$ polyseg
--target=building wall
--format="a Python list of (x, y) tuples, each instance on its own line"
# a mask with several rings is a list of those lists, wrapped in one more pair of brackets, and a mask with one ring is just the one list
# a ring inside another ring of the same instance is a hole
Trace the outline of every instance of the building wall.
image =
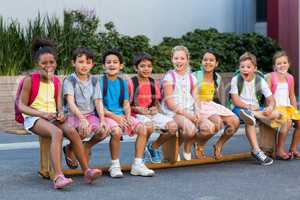
[(120, 33), (130, 35), (144, 34), (150, 38), (155, 43), (161, 41), (162, 37), (167, 36), (177, 37), (196, 28), (206, 29), (210, 27), (216, 28), (222, 32), (249, 32), (254, 31), (255, 15), (255, 4), (253, 0), (187, 0), (183, 1), (165, 0), (81, 0), (54, 0), (50, 1), (34, 0), (13, 0), (7, 1), (1, 0), (0, 13), (6, 19), (10, 18), (17, 19), (24, 25), (30, 19), (34, 18), (39, 12), (43, 15), (47, 13), (50, 15), (55, 15), (61, 17), (64, 9), (94, 9), (103, 24), (109, 21), (113, 21)]

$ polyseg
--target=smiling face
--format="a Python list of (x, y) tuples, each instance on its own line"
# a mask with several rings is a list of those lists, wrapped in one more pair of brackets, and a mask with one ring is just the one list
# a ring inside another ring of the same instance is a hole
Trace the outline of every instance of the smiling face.
[(77, 56), (74, 62), (73, 60), (72, 63), (75, 68), (76, 74), (80, 76), (83, 76), (88, 75), (93, 66), (94, 66), (93, 61), (93, 60), (89, 58), (84, 54), (80, 56)]
[(202, 63), (204, 71), (207, 72), (213, 72), (218, 65), (218, 62), (215, 55), (211, 53), (207, 52), (208, 53), (205, 53), (202, 59)]
[(119, 58), (115, 55), (111, 54), (106, 56), (105, 61), (103, 67), (108, 76), (116, 77), (119, 73), (122, 68), (123, 68), (123, 64), (121, 64)]
[(172, 60), (171, 60), (174, 67), (176, 71), (180, 73), (181, 72), (185, 72), (188, 66), (188, 61), (189, 63), (188, 56), (185, 51), (181, 50), (180, 50), (173, 52)]
[(256, 67), (251, 61), (250, 59), (248, 59), (246, 60), (240, 62), (239, 70), (240, 68), (240, 73), (244, 80), (249, 81), (250, 81), (254, 78), (254, 74), (255, 74), (257, 68)]
[(288, 57), (286, 56), (280, 56), (282, 57), (278, 57), (275, 61), (275, 66), (274, 64), (275, 71), (279, 72), (277, 73), (285, 74), (287, 73), (289, 68), (289, 64)]
[(41, 75), (44, 77), (49, 80), (53, 77), (57, 66), (56, 60), (54, 55), (50, 53), (44, 53), (39, 56), (37, 63), (41, 70)]
[(142, 60), (135, 68), (135, 69), (137, 73), (140, 78), (149, 78), (151, 76), (153, 67), (152, 66), (152, 62), (149, 60)]

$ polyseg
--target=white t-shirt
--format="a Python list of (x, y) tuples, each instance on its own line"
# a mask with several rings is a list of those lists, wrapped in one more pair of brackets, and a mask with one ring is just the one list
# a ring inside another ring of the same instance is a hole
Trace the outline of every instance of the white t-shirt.
[(275, 90), (274, 97), (276, 102), (276, 106), (291, 106), (289, 95), (288, 83), (287, 82), (285, 83), (279, 83), (278, 81), (277, 85), (276, 92)]
[[(174, 90), (172, 96), (174, 102), (177, 106), (182, 108), (188, 111), (193, 112), (194, 110), (194, 101), (193, 97), (191, 93), (191, 88), (190, 77), (189, 72), (184, 75), (180, 75), (173, 71), (175, 75), (176, 82)], [(163, 98), (162, 105), (162, 111), (166, 114), (170, 116), (174, 116), (175, 113), (173, 111), (169, 110), (166, 104), (164, 99)], [(165, 77), (164, 76), (163, 82), (167, 82), (174, 85), (171, 73), (170, 71)], [(194, 86), (195, 88), (196, 78), (191, 74)]]
[[(255, 92), (255, 78), (253, 78), (253, 80), (249, 82), (248, 81), (244, 81), (243, 87), (239, 97), (242, 102), (248, 104), (259, 106), (259, 103), (256, 96)], [(263, 79), (262, 78), (261, 83), (262, 92), (265, 98), (267, 98), (272, 95), (272, 93), (269, 88), (267, 82)], [(237, 85), (238, 76), (236, 76), (232, 78), (231, 83), (231, 87), (230, 94), (237, 94), (238, 96), (238, 83)]]

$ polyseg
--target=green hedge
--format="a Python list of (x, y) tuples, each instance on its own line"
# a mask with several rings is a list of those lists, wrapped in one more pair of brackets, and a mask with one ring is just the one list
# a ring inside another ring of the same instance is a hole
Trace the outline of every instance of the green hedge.
[(152, 46), (149, 39), (143, 35), (139, 35), (133, 37), (121, 34), (116, 30), (112, 22), (105, 24), (105, 31), (99, 32), (100, 21), (93, 12), (69, 11), (65, 11), (62, 23), (57, 17), (51, 17), (47, 16), (43, 17), (39, 15), (24, 28), (16, 21), (8, 23), (0, 16), (0, 75), (15, 75), (34, 68), (31, 58), (31, 44), (34, 37), (48, 37), (56, 42), (59, 57), (58, 62), (58, 74), (67, 74), (71, 72), (70, 59), (72, 50), (77, 47), (86, 46), (94, 49), (97, 55), (96, 66), (93, 70), (93, 73), (97, 73), (102, 70), (101, 63), (101, 54), (108, 49), (113, 48), (117, 48), (121, 50), (124, 56), (125, 66), (125, 72), (133, 72), (132, 63), (132, 57), (137, 52), (144, 51), (153, 55), (155, 61), (154, 66), (154, 72), (158, 73), (163, 72), (171, 68), (170, 57), (170, 50), (176, 45), (183, 45), (187, 46), (191, 54), (191, 65), (195, 67), (199, 66), (201, 56), (207, 48), (213, 48), (220, 55), (221, 61), (219, 71), (224, 72), (235, 71), (239, 56), (246, 51), (254, 53), (257, 57), (259, 68), (264, 71), (270, 71), (272, 68), (271, 60), (273, 53), (281, 48), (271, 39), (254, 33), (250, 33), (239, 35), (232, 33), (220, 33), (215, 29), (202, 30), (198, 29), (187, 33), (180, 38), (165, 37), (160, 44)]

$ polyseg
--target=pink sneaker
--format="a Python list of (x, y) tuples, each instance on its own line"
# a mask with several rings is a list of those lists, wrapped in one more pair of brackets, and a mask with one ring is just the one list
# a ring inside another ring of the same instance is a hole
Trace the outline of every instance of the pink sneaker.
[(84, 179), (87, 184), (91, 184), (97, 177), (102, 175), (102, 171), (99, 169), (87, 169), (84, 174)]
[(67, 178), (63, 175), (59, 175), (54, 179), (53, 184), (54, 182), (54, 189), (63, 189), (64, 187), (69, 185), (73, 183), (73, 180), (71, 178)]

